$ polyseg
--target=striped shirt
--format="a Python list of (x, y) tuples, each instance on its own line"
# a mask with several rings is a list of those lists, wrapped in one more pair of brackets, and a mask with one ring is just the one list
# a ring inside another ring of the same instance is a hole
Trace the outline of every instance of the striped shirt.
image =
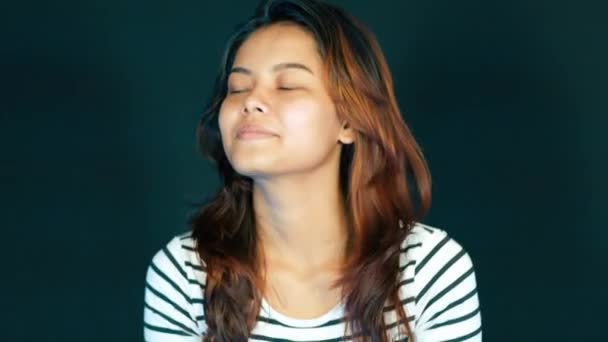
[[(450, 237), (444, 230), (416, 222), (411, 231), (401, 245), (399, 294), (415, 338), (416, 342), (460, 341), (477, 342), (482, 341), (481, 318), (474, 268), (470, 257), (460, 244)], [(200, 262), (191, 233), (185, 233), (175, 237), (152, 258), (146, 274), (144, 313), (144, 339), (151, 342), (200, 342), (206, 331), (206, 324), (203, 307), (203, 293), (206, 281), (205, 264)], [(266, 300), (262, 301), (256, 325), (250, 335), (249, 341), (346, 341), (351, 339), (344, 337), (344, 307), (341, 303), (322, 316), (312, 319), (298, 319), (286, 316), (273, 309)], [(398, 315), (388, 302), (383, 314), (391, 341), (408, 341), (397, 334), (396, 322)]]

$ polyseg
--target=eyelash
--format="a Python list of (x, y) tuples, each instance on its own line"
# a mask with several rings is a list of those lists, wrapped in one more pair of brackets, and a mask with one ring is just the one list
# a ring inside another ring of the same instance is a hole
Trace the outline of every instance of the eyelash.
[[(228, 94), (236, 94), (248, 91), (248, 89), (237, 89), (233, 90), (229, 89), (228, 92)], [(282, 86), (277, 88), (280, 90), (286, 91), (290, 91), (298, 89), (298, 87), (288, 87)]]

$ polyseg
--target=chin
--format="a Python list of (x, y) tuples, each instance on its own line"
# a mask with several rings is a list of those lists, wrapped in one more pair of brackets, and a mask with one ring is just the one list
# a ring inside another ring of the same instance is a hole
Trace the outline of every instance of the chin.
[(254, 161), (248, 160), (246, 161), (237, 161), (232, 163), (234, 170), (238, 173), (244, 176), (251, 177), (256, 177), (274, 174), (278, 171), (276, 166), (273, 167), (272, 163), (260, 161)]

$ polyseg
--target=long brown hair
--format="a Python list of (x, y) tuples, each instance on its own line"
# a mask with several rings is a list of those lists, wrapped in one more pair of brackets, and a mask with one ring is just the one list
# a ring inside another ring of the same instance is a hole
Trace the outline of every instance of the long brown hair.
[(358, 340), (387, 341), (384, 307), (388, 302), (397, 311), (401, 332), (413, 339), (405, 311), (399, 297), (399, 262), (400, 246), (414, 222), (423, 219), (430, 206), (431, 179), (427, 164), (416, 141), (402, 118), (395, 98), (390, 71), (376, 39), (362, 24), (339, 8), (313, 0), (273, 0), (262, 2), (248, 21), (240, 26), (229, 41), (211, 99), (204, 112), (197, 133), (202, 152), (215, 163), (222, 179), (222, 187), (212, 199), (202, 206), (190, 220), (198, 252), (206, 267), (207, 277), (204, 306), (207, 325), (207, 340), (222, 341), (246, 341), (255, 324), (261, 306), (263, 263), (259, 260), (252, 203), (252, 180), (235, 172), (223, 150), (218, 124), (218, 112), (227, 91), (227, 76), (239, 47), (256, 29), (280, 22), (291, 22), (307, 30), (315, 37), (319, 52), (325, 62), (326, 80), (330, 94), (335, 103), (338, 115), (356, 131), (355, 144), (342, 146), (340, 166), (340, 185), (349, 222), (348, 251), (341, 278), (335, 284), (343, 289), (347, 322), (353, 337)]

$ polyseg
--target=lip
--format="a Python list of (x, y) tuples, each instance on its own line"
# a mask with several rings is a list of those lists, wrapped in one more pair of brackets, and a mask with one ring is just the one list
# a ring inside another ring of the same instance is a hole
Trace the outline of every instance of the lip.
[(252, 124), (246, 124), (241, 126), (237, 130), (236, 135), (237, 139), (257, 139), (275, 137), (278, 135), (271, 130), (260, 125)]

